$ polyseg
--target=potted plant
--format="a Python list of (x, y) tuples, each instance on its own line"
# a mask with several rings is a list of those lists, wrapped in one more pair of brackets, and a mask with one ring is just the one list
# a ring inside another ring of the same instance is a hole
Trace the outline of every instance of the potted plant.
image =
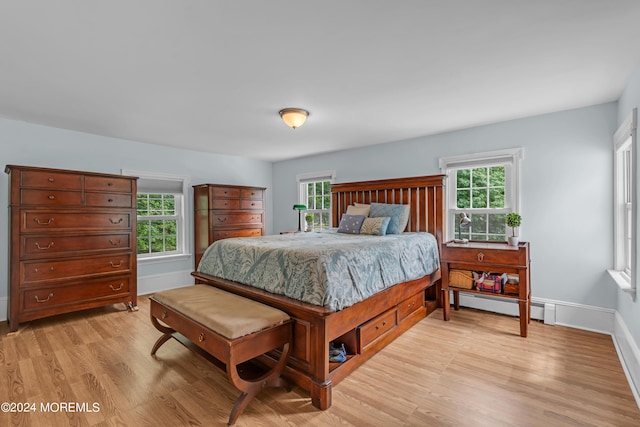
[(508, 239), (509, 245), (513, 246), (517, 246), (519, 242), (519, 238), (516, 234), (516, 228), (521, 225), (522, 217), (518, 213), (512, 212), (506, 215), (505, 219), (506, 225), (512, 228), (512, 236), (509, 236)]
[(309, 213), (305, 215), (305, 220), (307, 224), (307, 231), (311, 231), (313, 225), (314, 215), (310, 213)]

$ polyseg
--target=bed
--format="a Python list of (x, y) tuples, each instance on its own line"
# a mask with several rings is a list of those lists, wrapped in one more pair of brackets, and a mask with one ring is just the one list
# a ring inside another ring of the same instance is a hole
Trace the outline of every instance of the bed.
[[(198, 271), (193, 272), (196, 282), (211, 285), (275, 307), (286, 312), (293, 320), (293, 349), (284, 375), (310, 393), (312, 404), (321, 410), (331, 407), (332, 387), (338, 383), (376, 353), (440, 305), (439, 273), (439, 268), (420, 276), (391, 286), (373, 287), (369, 293), (358, 299), (340, 303), (325, 294), (306, 300), (299, 295), (287, 293), (286, 289), (274, 289), (251, 278), (224, 279), (224, 274), (214, 269), (202, 268), (206, 263), (204, 256)], [(432, 234), (438, 254), (442, 243), (444, 216), (443, 189), (444, 175), (429, 176), (335, 184), (331, 187), (333, 227), (338, 227), (340, 219), (350, 205), (358, 203), (408, 204), (410, 215), (404, 235)], [(306, 246), (306, 239), (326, 239), (322, 234), (302, 233), (306, 235), (279, 236), (269, 239), (289, 247), (294, 241)], [(329, 362), (330, 342), (343, 343), (347, 351), (347, 360), (340, 363)], [(277, 354), (263, 357), (262, 363), (273, 364), (278, 359)], [(250, 246), (260, 238), (240, 239)], [(276, 260), (274, 265), (291, 265), (282, 260)], [(262, 273), (270, 271), (266, 261)], [(206, 251), (222, 249), (215, 247)], [(222, 247), (224, 240), (217, 243)]]

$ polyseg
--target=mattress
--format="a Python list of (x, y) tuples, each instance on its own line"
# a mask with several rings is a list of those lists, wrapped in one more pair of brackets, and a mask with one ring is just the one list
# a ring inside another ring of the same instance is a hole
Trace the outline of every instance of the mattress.
[(224, 239), (214, 242), (205, 252), (198, 267), (199, 272), (248, 285), (270, 292), (333, 310), (344, 309), (394, 285), (429, 275), (439, 268), (438, 243), (432, 234), (422, 232), (377, 236), (342, 234), (333, 230), (319, 233), (298, 233), (257, 237)]

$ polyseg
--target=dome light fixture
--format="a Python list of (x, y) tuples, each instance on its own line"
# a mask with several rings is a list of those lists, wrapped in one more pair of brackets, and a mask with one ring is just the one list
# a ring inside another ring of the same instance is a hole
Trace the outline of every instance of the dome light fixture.
[(279, 115), (280, 115), (285, 124), (294, 129), (303, 125), (305, 122), (309, 114), (309, 112), (303, 109), (297, 108), (286, 108), (279, 111)]

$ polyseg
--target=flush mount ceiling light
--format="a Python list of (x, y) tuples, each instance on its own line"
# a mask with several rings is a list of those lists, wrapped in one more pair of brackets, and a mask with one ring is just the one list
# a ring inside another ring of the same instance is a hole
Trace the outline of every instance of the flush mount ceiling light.
[(309, 112), (303, 109), (295, 108), (286, 108), (279, 111), (281, 117), (285, 124), (294, 129), (303, 125), (305, 122), (309, 114)]

